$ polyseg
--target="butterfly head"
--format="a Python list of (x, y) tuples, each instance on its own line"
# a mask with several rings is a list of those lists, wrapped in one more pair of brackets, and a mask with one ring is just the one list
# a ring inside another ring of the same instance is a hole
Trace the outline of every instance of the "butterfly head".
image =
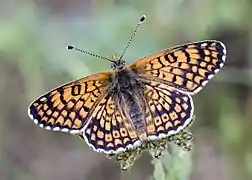
[(125, 67), (126, 64), (124, 60), (122, 60), (120, 56), (116, 55), (114, 55), (110, 58), (112, 59), (111, 69), (113, 70), (122, 71)]

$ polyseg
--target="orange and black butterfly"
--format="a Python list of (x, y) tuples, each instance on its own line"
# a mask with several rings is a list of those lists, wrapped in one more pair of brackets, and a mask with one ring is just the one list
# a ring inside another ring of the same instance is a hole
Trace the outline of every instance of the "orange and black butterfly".
[[(96, 151), (108, 154), (112, 154), (125, 151), (139, 146), (146, 141), (151, 141), (165, 137), (175, 135), (185, 128), (192, 120), (194, 109), (193, 101), (191, 95), (198, 93), (219, 70), (224, 64), (226, 57), (226, 49), (224, 44), (218, 41), (210, 40), (186, 44), (163, 50), (152, 55), (143, 58), (129, 65), (125, 65), (125, 61), (122, 58), (125, 51), (129, 45), (139, 26), (144, 21), (145, 15), (140, 20), (134, 33), (121, 56), (113, 59), (103, 58), (112, 62), (112, 71), (95, 74), (67, 83), (48, 92), (32, 102), (28, 109), (29, 115), (33, 122), (41, 127), (49, 130), (67, 132), (74, 134), (82, 134), (86, 142), (90, 146)], [(72, 46), (68, 46), (69, 49), (73, 49), (86, 52)]]

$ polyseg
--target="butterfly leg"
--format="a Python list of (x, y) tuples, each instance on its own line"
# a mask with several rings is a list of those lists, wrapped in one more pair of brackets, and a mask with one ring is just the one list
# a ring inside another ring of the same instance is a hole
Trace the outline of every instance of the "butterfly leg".
[(79, 139), (84, 140), (84, 137), (82, 133), (76, 135), (79, 137)]

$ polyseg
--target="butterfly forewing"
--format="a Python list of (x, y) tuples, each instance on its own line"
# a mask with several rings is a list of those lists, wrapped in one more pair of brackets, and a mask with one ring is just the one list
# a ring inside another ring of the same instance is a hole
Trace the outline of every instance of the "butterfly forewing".
[(82, 129), (94, 107), (102, 98), (107, 92), (108, 85), (110, 80), (111, 73), (102, 73), (93, 75), (71, 82), (59, 87), (54, 89), (35, 100), (28, 108), (28, 113), (31, 119), (37, 124), (41, 127), (49, 130), (69, 132), (74, 133), (78, 133)]
[(165, 84), (149, 81), (151, 82), (145, 82), (146, 88), (145, 95), (148, 109), (146, 110), (151, 113), (145, 113), (150, 115), (146, 117), (147, 131), (148, 137), (151, 139), (155, 139), (170, 136), (176, 134), (190, 124), (194, 112), (194, 108), (193, 103), (191, 96), (180, 92), (173, 88)]
[(224, 64), (226, 56), (226, 49), (223, 43), (216, 41), (207, 41), (197, 42), (179, 46), (159, 52), (151, 56), (146, 57), (141, 59), (130, 65), (131, 69), (140, 74), (139, 76), (147, 77), (151, 80), (165, 83), (176, 88), (181, 91), (185, 92), (189, 94), (194, 94), (201, 90), (207, 83), (219, 70)]

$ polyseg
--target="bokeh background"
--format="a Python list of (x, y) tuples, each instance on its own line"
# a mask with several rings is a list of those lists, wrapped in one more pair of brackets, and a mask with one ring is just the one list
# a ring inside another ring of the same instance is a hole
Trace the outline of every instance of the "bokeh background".
[[(252, 0), (162, 0), (156, 1), (146, 0), (24, 0), (0, 0), (0, 180), (111, 180), (125, 179), (138, 180), (145, 180), (152, 177), (154, 166), (151, 156), (146, 153), (135, 164), (130, 172), (121, 172), (117, 163), (111, 160), (106, 159), (102, 154), (93, 152), (84, 142), (72, 135), (44, 130), (36, 126), (27, 116), (27, 108), (30, 102), (41, 94), (63, 83), (97, 72), (110, 69), (110, 63), (99, 59), (76, 52), (70, 52), (65, 48), (67, 44), (72, 44), (85, 50), (107, 57), (115, 53), (121, 53), (139, 18), (144, 14), (148, 17), (146, 22), (142, 25), (131, 46), (125, 55), (125, 59), (129, 63), (134, 61), (141, 57), (178, 44), (207, 39), (216, 39), (225, 43), (227, 47), (227, 61), (224, 67), (199, 94), (194, 97), (195, 105), (196, 120), (192, 128), (195, 137), (194, 142), (194, 150), (189, 159), (190, 163), (189, 176), (176, 179), (207, 180), (217, 179), (222, 180), (247, 180), (252, 179), (252, 87)], [(183, 167), (183, 158), (180, 158), (181, 166), (178, 171), (172, 172), (179, 174), (188, 171), (188, 167)]]

